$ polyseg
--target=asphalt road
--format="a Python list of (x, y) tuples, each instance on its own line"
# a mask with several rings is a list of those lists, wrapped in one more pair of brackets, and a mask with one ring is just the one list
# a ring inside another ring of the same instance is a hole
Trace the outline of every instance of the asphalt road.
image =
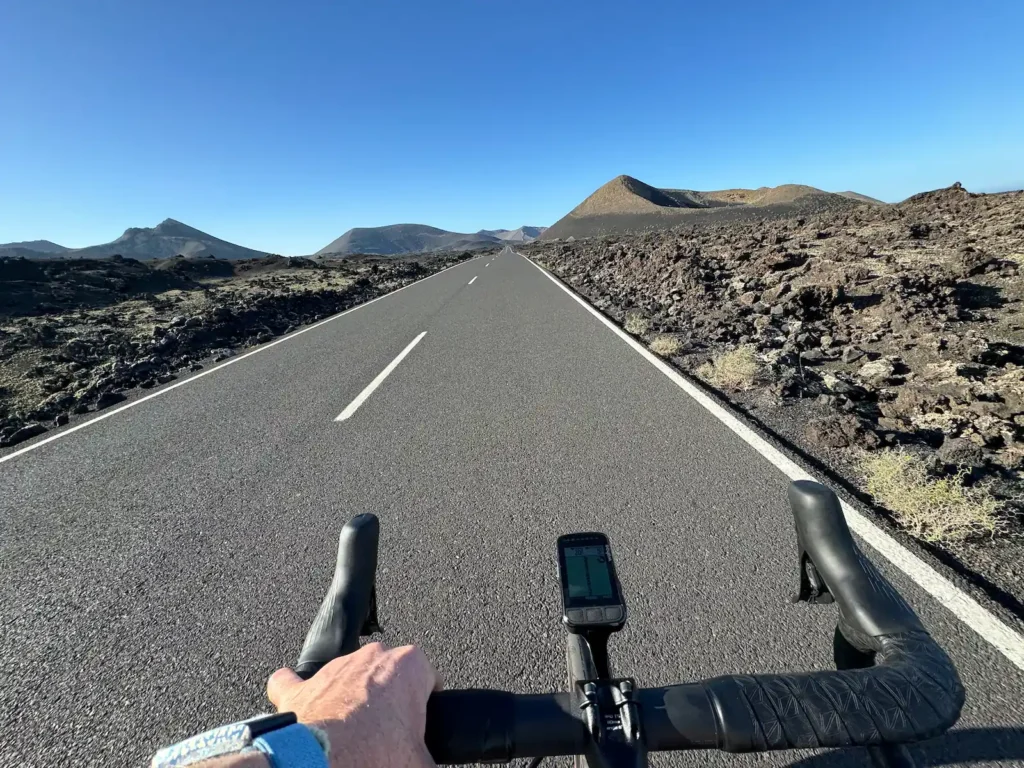
[[(613, 668), (652, 686), (722, 674), (830, 667), (833, 609), (787, 603), (797, 578), (786, 478), (525, 259), (508, 251), (468, 262), (0, 465), (0, 766), (142, 765), (156, 748), (200, 730), (266, 710), (263, 683), (272, 670), (293, 661), (330, 576), (338, 529), (350, 515), (370, 511), (381, 517), (380, 610), (386, 642), (422, 644), (450, 687), (486, 686), (544, 692), (564, 686), (564, 637), (559, 626), (554, 541), (563, 532), (597, 528), (611, 536), (630, 610), (630, 626), (612, 641)], [(956, 731), (917, 750), (928, 764), (1024, 765), (1024, 674), (887, 563), (879, 563), (953, 657), (968, 690), (964, 716)], [(652, 756), (659, 765), (868, 765), (858, 753), (786, 753), (737, 757), (716, 752)], [(334, 419), (422, 332), (423, 338), (346, 421)]]

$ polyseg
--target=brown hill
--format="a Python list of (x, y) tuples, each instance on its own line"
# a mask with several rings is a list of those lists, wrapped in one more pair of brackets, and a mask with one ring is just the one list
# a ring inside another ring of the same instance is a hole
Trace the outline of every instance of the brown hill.
[(763, 188), (763, 193), (751, 204), (758, 205), (767, 205), (791, 203), (799, 199), (814, 196), (827, 196), (831, 194), (823, 190), (805, 185), (791, 184), (786, 184), (771, 188)]
[(888, 205), (884, 201), (865, 195), (851, 191), (844, 191), (844, 192), (835, 193), (860, 202), (878, 205)]
[(700, 221), (769, 218), (797, 213), (848, 208), (862, 202), (880, 202), (854, 193), (831, 193), (805, 185), (791, 184), (753, 189), (733, 189), (710, 191), (679, 189), (658, 189), (630, 176), (622, 175), (605, 184), (540, 236), (543, 240), (600, 236), (607, 234), (656, 230)]
[(620, 175), (601, 187), (570, 212), (569, 216), (577, 217), (629, 213), (656, 213), (666, 208), (671, 209), (683, 207), (680, 202), (661, 191), (627, 175)]
[(709, 202), (737, 205), (768, 205), (792, 202), (802, 197), (831, 194), (820, 189), (806, 185), (786, 184), (775, 187), (762, 187), (755, 189), (733, 189), (692, 193), (701, 196)]

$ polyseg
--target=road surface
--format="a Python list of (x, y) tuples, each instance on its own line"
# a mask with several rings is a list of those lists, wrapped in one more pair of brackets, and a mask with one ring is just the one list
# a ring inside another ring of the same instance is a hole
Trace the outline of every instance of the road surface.
[[(339, 526), (352, 514), (371, 511), (381, 517), (380, 612), (387, 643), (421, 643), (451, 687), (487, 686), (548, 692), (564, 686), (564, 637), (559, 626), (554, 541), (564, 531), (600, 529), (612, 537), (630, 611), (630, 626), (612, 642), (614, 668), (651, 686), (724, 674), (830, 667), (833, 609), (787, 603), (797, 579), (785, 477), (526, 259), (507, 250), (453, 268), (0, 464), (0, 765), (139, 765), (158, 747), (203, 729), (265, 711), (264, 680), (276, 668), (293, 661), (330, 576)], [(957, 663), (969, 695), (958, 730), (918, 751), (933, 764), (998, 765), (1024, 764), (1024, 673), (887, 563), (879, 562)], [(653, 757), (659, 765), (867, 765), (857, 753), (788, 753), (735, 757), (714, 752)]]

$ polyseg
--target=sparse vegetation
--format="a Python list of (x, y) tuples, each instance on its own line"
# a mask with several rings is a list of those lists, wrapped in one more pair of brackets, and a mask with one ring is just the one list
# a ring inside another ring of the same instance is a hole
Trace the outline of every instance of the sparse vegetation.
[(665, 357), (670, 357), (677, 354), (681, 348), (681, 344), (679, 340), (676, 336), (668, 335), (660, 335), (651, 342), (649, 349), (656, 354)]
[(724, 389), (739, 390), (746, 390), (751, 388), (757, 383), (761, 370), (760, 364), (756, 356), (755, 349), (752, 345), (744, 345), (720, 355), (713, 360), (702, 365), (697, 371), (698, 375), (703, 379), (714, 386)]
[(893, 513), (897, 522), (915, 536), (931, 543), (956, 542), (983, 535), (993, 535), (1001, 531), (1003, 523), (998, 514), (999, 503), (985, 486), (966, 487), (963, 482), (968, 471), (963, 470), (952, 476), (931, 478), (924, 460), (919, 456), (898, 450), (886, 449), (876, 453), (866, 454), (860, 464), (868, 492), (881, 504)]
[(626, 315), (624, 327), (627, 332), (634, 335), (640, 336), (646, 333), (649, 329), (650, 323), (648, 319), (639, 313), (633, 312)]

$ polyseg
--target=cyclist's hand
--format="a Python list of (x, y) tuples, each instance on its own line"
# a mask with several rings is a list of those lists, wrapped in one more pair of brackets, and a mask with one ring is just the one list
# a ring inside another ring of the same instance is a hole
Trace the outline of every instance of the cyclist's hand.
[(412, 646), (390, 649), (379, 643), (370, 643), (352, 654), (332, 660), (306, 682), (289, 669), (277, 670), (268, 681), (267, 696), (279, 711), (293, 711), (300, 722), (315, 724), (327, 731), (331, 743), (331, 768), (377, 768), (382, 765), (397, 768), (420, 768), (434, 765), (424, 743), (427, 702), (432, 691), (441, 689), (441, 680), (421, 650)]

